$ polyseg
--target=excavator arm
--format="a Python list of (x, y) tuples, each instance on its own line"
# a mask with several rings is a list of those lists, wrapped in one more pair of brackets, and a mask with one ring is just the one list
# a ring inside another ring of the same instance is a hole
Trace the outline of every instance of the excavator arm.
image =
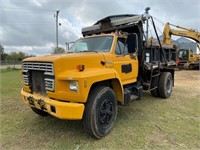
[[(163, 31), (163, 43), (168, 44), (172, 44), (171, 39), (171, 35), (173, 35), (185, 37), (192, 39), (198, 43), (200, 43), (200, 32), (197, 31), (192, 29), (188, 29), (183, 27), (173, 25), (169, 23), (166, 23)], [(181, 30), (175, 30), (170, 28), (170, 25), (175, 26), (177, 28), (183, 29)]]

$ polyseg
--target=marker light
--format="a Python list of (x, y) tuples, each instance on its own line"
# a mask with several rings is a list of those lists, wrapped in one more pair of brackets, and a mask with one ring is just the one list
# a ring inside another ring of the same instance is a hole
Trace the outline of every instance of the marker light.
[(76, 66), (78, 67), (76, 67), (78, 71), (84, 71), (85, 67), (84, 65), (80, 64), (78, 65)]

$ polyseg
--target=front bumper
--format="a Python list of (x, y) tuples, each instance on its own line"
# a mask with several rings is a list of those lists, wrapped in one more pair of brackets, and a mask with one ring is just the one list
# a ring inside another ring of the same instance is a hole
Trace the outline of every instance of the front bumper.
[(84, 104), (68, 102), (59, 101), (48, 98), (38, 94), (32, 94), (25, 92), (22, 88), (21, 92), (22, 98), (23, 96), (23, 101), (27, 104), (31, 106), (44, 111), (56, 117), (61, 119), (78, 120), (82, 119), (85, 106), (84, 105)]

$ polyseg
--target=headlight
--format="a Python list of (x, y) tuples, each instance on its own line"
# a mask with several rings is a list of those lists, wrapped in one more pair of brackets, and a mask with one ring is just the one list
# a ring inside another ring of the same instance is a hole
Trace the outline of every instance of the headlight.
[(69, 89), (72, 91), (78, 92), (78, 82), (76, 81), (69, 81)]

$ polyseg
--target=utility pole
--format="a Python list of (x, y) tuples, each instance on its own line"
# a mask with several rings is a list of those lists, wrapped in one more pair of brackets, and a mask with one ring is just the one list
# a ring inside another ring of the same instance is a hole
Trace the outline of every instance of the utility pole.
[(60, 10), (56, 10), (56, 17), (55, 15), (56, 19), (56, 47), (58, 50), (58, 17)]
[[(148, 42), (148, 25), (149, 27), (148, 22), (148, 18), (147, 18), (146, 27), (146, 38)], [(147, 16), (148, 17), (149, 12), (150, 8), (151, 7), (147, 7), (146, 9), (145, 7), (145, 12)]]

